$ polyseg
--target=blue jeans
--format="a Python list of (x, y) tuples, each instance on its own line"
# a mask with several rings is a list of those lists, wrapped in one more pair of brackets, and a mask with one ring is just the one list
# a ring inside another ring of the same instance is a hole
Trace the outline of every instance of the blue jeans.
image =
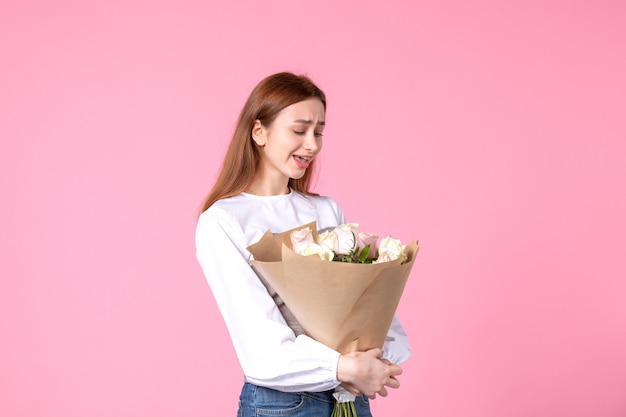
[[(332, 395), (333, 390), (321, 392), (297, 392), (291, 393), (274, 390), (249, 383), (245, 383), (241, 392), (237, 417), (267, 417), (271, 416), (312, 417), (330, 417), (336, 401)], [(369, 405), (369, 399), (365, 396), (356, 397), (355, 404), (358, 417), (372, 417)]]

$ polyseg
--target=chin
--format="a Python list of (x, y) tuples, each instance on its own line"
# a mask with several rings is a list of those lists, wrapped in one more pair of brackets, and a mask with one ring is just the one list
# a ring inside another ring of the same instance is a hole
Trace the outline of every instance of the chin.
[(292, 173), (289, 177), (290, 179), (297, 180), (301, 178), (305, 175), (306, 171), (301, 171), (303, 172), (296, 172)]
[(302, 178), (305, 175), (303, 174), (300, 174), (292, 176), (289, 178), (293, 180), (298, 180)]

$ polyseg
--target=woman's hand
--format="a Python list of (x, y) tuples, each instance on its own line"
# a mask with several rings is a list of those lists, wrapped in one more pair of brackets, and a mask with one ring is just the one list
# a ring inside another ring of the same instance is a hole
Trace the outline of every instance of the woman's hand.
[(342, 386), (348, 391), (354, 395), (366, 395), (371, 398), (375, 398), (376, 393), (382, 396), (388, 396), (387, 387), (392, 388), (398, 388), (400, 384), (396, 377), (402, 373), (401, 367), (388, 361), (381, 359), (382, 351), (377, 348), (362, 352), (355, 352), (345, 355), (340, 356), (338, 364), (338, 380), (342, 382)]

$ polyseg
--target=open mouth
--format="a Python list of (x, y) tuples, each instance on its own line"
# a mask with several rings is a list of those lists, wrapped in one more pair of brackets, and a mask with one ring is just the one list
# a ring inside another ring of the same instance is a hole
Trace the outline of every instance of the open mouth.
[(312, 159), (313, 158), (309, 158), (298, 155), (294, 155), (293, 157), (299, 167), (304, 168), (308, 167)]

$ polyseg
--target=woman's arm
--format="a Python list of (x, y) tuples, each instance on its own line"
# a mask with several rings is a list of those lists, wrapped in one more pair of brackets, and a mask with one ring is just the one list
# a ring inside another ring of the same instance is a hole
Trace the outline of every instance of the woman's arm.
[(249, 381), (256, 384), (285, 391), (319, 391), (331, 389), (338, 385), (337, 368), (339, 353), (304, 335), (296, 337), (285, 321), (268, 292), (249, 265), (245, 256), (245, 237), (238, 224), (224, 211), (215, 209), (200, 216), (196, 232), (196, 254), (225, 322), (244, 373)]

